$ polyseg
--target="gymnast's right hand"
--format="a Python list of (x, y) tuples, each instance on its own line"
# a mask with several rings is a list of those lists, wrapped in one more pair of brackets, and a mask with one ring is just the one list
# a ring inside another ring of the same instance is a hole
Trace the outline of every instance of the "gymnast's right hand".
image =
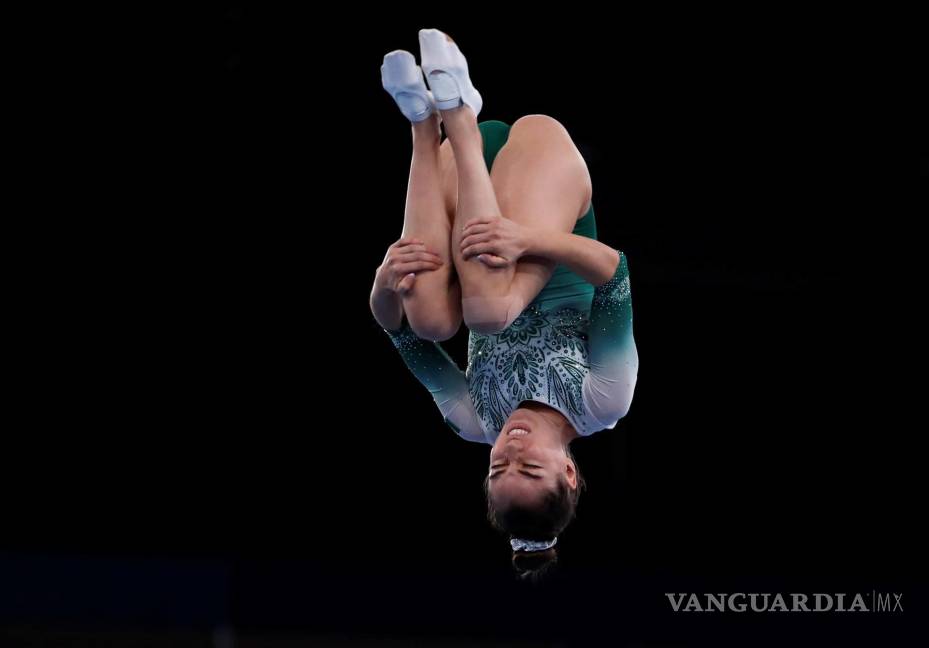
[(443, 262), (440, 256), (428, 250), (423, 242), (419, 239), (406, 237), (399, 240), (389, 247), (382, 263), (377, 269), (374, 286), (376, 290), (385, 291), (402, 295), (410, 291), (414, 285), (416, 273), (437, 270), (442, 266)]

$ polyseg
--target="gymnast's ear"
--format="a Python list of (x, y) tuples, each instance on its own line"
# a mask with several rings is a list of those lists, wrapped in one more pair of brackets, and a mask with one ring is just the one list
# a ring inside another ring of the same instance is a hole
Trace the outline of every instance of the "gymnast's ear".
[(565, 462), (565, 471), (564, 475), (568, 484), (572, 490), (576, 490), (578, 486), (578, 474), (574, 460), (570, 457), (568, 457)]

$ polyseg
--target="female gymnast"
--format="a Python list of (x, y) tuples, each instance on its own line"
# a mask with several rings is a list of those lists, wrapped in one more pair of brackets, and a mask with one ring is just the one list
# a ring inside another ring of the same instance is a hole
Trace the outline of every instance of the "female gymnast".
[[(377, 270), (370, 298), (371, 313), (396, 346), (408, 368), (432, 395), (445, 422), (463, 439), (491, 445), (489, 468), (484, 484), (490, 523), (509, 536), (513, 552), (552, 553), (557, 537), (572, 519), (584, 482), (568, 446), (573, 439), (613, 427), (629, 410), (637, 378), (638, 356), (633, 335), (629, 278), (626, 254), (597, 240), (590, 173), (565, 127), (546, 115), (526, 115), (510, 125), (496, 120), (477, 122), (483, 100), (470, 79), (467, 62), (456, 43), (439, 29), (424, 29), (420, 31), (421, 67), (409, 51), (395, 50), (384, 57), (381, 82), (412, 126), (413, 150), (401, 239), (391, 245)], [(467, 369), (463, 372), (438, 344), (456, 334), (463, 320), (469, 330)]]

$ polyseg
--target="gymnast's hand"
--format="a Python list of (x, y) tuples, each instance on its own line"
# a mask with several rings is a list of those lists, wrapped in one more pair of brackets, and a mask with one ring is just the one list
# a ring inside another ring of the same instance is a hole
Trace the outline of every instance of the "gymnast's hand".
[(374, 286), (376, 292), (388, 292), (403, 295), (411, 290), (415, 281), (416, 273), (435, 270), (441, 267), (443, 263), (440, 256), (428, 250), (421, 240), (407, 237), (399, 240), (390, 246), (381, 265), (377, 268)]
[(494, 216), (477, 218), (464, 225), (460, 247), (461, 253), (464, 259), (476, 258), (489, 267), (500, 268), (515, 264), (518, 259), (526, 254), (530, 244), (530, 229), (507, 218)]

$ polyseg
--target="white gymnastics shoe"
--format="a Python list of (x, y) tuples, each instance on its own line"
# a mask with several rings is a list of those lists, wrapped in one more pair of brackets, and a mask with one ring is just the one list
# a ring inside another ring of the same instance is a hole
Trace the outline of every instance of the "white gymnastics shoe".
[(445, 33), (437, 29), (421, 29), (419, 33), (421, 66), (433, 95), (437, 110), (451, 110), (463, 104), (471, 107), (477, 117), (482, 106), (482, 97), (474, 87), (469, 76), (467, 61), (455, 43), (449, 40)]
[(417, 65), (413, 54), (404, 50), (396, 50), (385, 55), (381, 69), (382, 86), (391, 96), (407, 119), (415, 123), (426, 119), (436, 112), (436, 108), (432, 94), (427, 88), (421, 68)]

